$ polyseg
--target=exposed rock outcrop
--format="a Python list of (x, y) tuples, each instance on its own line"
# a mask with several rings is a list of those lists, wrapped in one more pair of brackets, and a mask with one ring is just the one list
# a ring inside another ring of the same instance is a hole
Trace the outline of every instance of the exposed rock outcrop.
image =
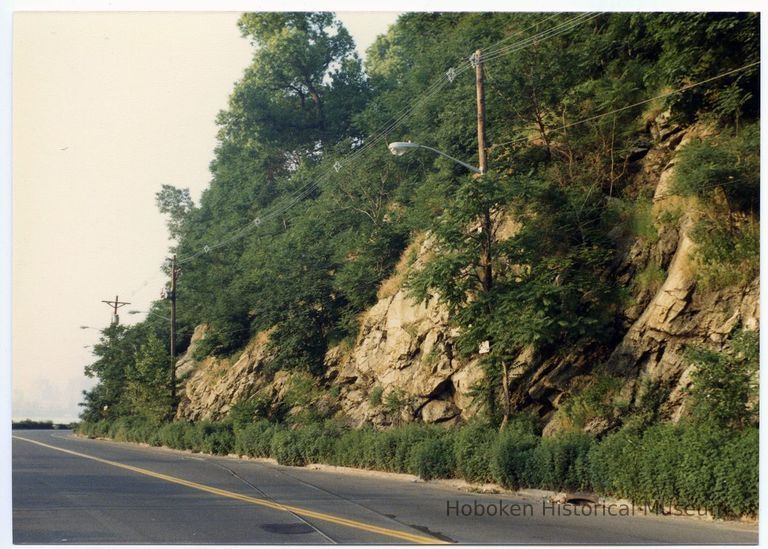
[(194, 333), (188, 350), (177, 363), (177, 376), (182, 382), (177, 418), (195, 421), (206, 419), (218, 419), (224, 416), (235, 403), (248, 399), (261, 390), (267, 390), (271, 393), (277, 393), (284, 384), (284, 376), (278, 376), (268, 382), (263, 370), (264, 365), (268, 357), (266, 344), (268, 335), (262, 333), (253, 338), (237, 357), (225, 358), (207, 357), (201, 361), (196, 361), (193, 357), (199, 341), (204, 338), (207, 331), (206, 326), (198, 326)]
[[(598, 371), (626, 379), (620, 396), (628, 401), (636, 400), (645, 379), (664, 383), (670, 390), (663, 411), (668, 418), (679, 419), (685, 410), (685, 392), (690, 383), (691, 369), (683, 354), (688, 345), (704, 343), (717, 348), (737, 324), (757, 330), (759, 321), (759, 279), (744, 288), (707, 291), (698, 289), (692, 254), (696, 247), (688, 234), (695, 220), (689, 206), (669, 189), (675, 168), (675, 151), (692, 138), (708, 131), (700, 127), (686, 129), (672, 125), (664, 114), (650, 127), (653, 145), (644, 144), (634, 152), (637, 159), (633, 185), (654, 191), (652, 214), (657, 239), (615, 236), (624, 245), (613, 271), (618, 282), (631, 289), (632, 299), (619, 320), (619, 336), (614, 346), (580, 348), (552, 356), (539, 356), (528, 348), (513, 363), (513, 403), (517, 409), (530, 411), (550, 422), (544, 433), (554, 433), (561, 427), (554, 413), (570, 395), (577, 394), (592, 383)], [(467, 419), (478, 409), (470, 394), (473, 386), (484, 377), (478, 356), (466, 362), (454, 357), (455, 329), (450, 326), (446, 310), (434, 298), (428, 303), (415, 303), (402, 286), (405, 268), (418, 269), (434, 243), (423, 239), (413, 244), (421, 259), (409, 267), (403, 262), (381, 292), (379, 301), (361, 317), (359, 334), (352, 346), (331, 348), (325, 357), (326, 373), (319, 383), (333, 389), (340, 413), (358, 423), (385, 425), (398, 421), (449, 423)], [(189, 352), (178, 362), (178, 373), (185, 381), (178, 417), (194, 420), (221, 417), (238, 401), (249, 399), (259, 391), (278, 401), (285, 393), (290, 376), (282, 372), (270, 377), (263, 370), (268, 361), (267, 334), (258, 334), (236, 358), (192, 360), (196, 342), (205, 336), (205, 326), (196, 329)], [(664, 276), (654, 285), (636, 285), (637, 276), (651, 265)], [(596, 432), (610, 427), (603, 421), (594, 421), (584, 428)], [(505, 224), (507, 236), (515, 230), (512, 220)]]
[[(476, 362), (462, 363), (453, 357), (453, 339), (457, 333), (449, 326), (447, 313), (434, 299), (428, 304), (416, 304), (407, 294), (406, 289), (400, 288), (391, 296), (380, 300), (363, 316), (360, 332), (354, 347), (345, 353), (333, 351), (326, 362), (334, 382), (341, 387), (342, 410), (357, 421), (385, 424), (394, 416), (406, 421), (419, 418), (429, 422), (442, 422), (454, 420), (461, 415), (471, 415), (472, 402), (467, 393), (473, 383), (479, 376)], [(378, 391), (379, 395), (375, 399), (371, 396)], [(430, 246), (428, 241), (421, 246)]]

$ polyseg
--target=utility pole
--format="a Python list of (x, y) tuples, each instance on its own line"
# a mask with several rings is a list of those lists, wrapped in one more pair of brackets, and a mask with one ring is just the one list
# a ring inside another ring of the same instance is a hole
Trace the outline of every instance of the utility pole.
[(176, 366), (176, 290), (177, 277), (179, 272), (176, 263), (176, 255), (172, 257), (171, 272), (171, 286), (169, 298), (171, 302), (170, 333), (170, 351), (171, 363), (170, 367), (171, 399), (171, 413), (174, 414), (176, 405), (176, 374), (175, 370)]
[[(483, 63), (481, 50), (477, 49), (473, 55), (476, 74), (477, 127), (480, 177), (487, 173), (486, 122)], [(493, 227), (490, 208), (486, 208), (483, 212), (481, 226), (482, 233), (481, 254), (481, 285), (484, 293), (490, 292), (493, 286), (492, 251), (493, 238), (492, 231)], [(508, 363), (501, 358), (502, 380), (502, 390), (504, 401), (504, 416), (499, 430), (504, 429), (508, 422), (511, 411), (511, 397), (509, 389), (510, 377)], [(486, 345), (481, 345), (481, 351), (489, 352), (493, 342), (488, 340)], [(489, 316), (493, 311), (493, 304), (487, 299), (487, 308)]]
[(117, 294), (114, 301), (102, 300), (102, 302), (107, 304), (114, 309), (113, 310), (112, 325), (117, 325), (119, 322), (119, 317), (117, 311), (120, 307), (130, 304), (130, 302), (120, 302)]
[(485, 102), (484, 85), (483, 64), (481, 50), (477, 49), (474, 55), (474, 60), (476, 72), (477, 120), (478, 143), (479, 153), (479, 167), (481, 174), (485, 174), (487, 170), (485, 115)]
[[(487, 173), (486, 130), (486, 121), (483, 64), (481, 50), (477, 49), (473, 56), (476, 73), (477, 130), (480, 177)], [(482, 245), (481, 268), (482, 268), (481, 279), (483, 291), (488, 292), (492, 289), (493, 281), (491, 248), (492, 242), (492, 222), (490, 209), (486, 209), (483, 213), (482, 223), (481, 227), (483, 240)]]

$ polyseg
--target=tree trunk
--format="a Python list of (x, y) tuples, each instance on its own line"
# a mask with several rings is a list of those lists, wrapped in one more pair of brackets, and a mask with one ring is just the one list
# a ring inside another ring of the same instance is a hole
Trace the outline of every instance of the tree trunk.
[(511, 412), (511, 401), (509, 383), (509, 369), (506, 361), (502, 360), (501, 362), (502, 366), (502, 377), (504, 405), (504, 413), (499, 432), (503, 431), (508, 423)]

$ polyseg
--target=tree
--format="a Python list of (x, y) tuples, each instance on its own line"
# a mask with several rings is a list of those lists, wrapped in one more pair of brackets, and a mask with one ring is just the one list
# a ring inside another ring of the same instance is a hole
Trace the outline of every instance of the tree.
[[(680, 13), (656, 14), (648, 16), (648, 28), (652, 37), (659, 43), (661, 52), (656, 65), (656, 77), (667, 85), (678, 87), (715, 76), (721, 73), (759, 61), (760, 53), (760, 17), (758, 13), (703, 13)], [(759, 69), (754, 67), (750, 70), (736, 74), (707, 86), (690, 90), (672, 99), (673, 111), (681, 118), (690, 120), (701, 111), (712, 111), (726, 121), (733, 121), (738, 125), (742, 117), (756, 117), (759, 112)]]
[(334, 143), (349, 132), (352, 114), (362, 107), (366, 98), (366, 88), (360, 60), (354, 52), (354, 44), (348, 32), (331, 12), (287, 12), (283, 13), (247, 13), (240, 18), (239, 27), (244, 37), (248, 37), (257, 48), (253, 61), (231, 96), (229, 110), (219, 115), (222, 140), (231, 139), (242, 142), (258, 137), (260, 141), (279, 148), (287, 163), (297, 165), (301, 156), (318, 152), (318, 147), (327, 141)]
[(127, 371), (126, 380), (125, 397), (133, 415), (144, 417), (152, 421), (159, 422), (165, 419), (172, 419), (174, 411), (171, 400), (170, 377), (171, 358), (165, 345), (156, 335), (150, 334), (142, 345), (131, 368)]
[(731, 430), (740, 430), (756, 422), (758, 415), (756, 404), (758, 393), (756, 374), (759, 369), (759, 353), (758, 336), (757, 332), (735, 329), (722, 352), (717, 352), (698, 346), (689, 347), (687, 357), (695, 367), (692, 377), (692, 412), (694, 420), (700, 423), (712, 424), (720, 428)]
[(421, 271), (412, 274), (408, 282), (414, 296), (421, 301), (427, 300), (436, 292), (439, 299), (447, 305), (452, 319), (462, 330), (459, 341), (460, 349), (466, 354), (473, 352), (484, 340), (492, 341), (492, 352), (486, 361), (494, 373), (500, 363), (502, 374), (501, 389), (504, 405), (502, 426), (506, 424), (511, 413), (508, 364), (505, 360), (505, 350), (498, 346), (493, 338), (496, 294), (494, 261), (498, 264), (500, 260), (495, 253), (498, 245), (497, 230), (504, 220), (504, 208), (510, 200), (510, 179), (498, 179), (489, 173), (462, 184), (454, 200), (433, 227), (436, 240), (436, 254)]
[[(556, 184), (513, 173), (503, 175), (490, 173), (464, 184), (442, 216), (437, 219), (433, 229), (436, 242), (436, 253), (421, 271), (412, 274), (409, 283), (415, 298), (425, 300), (434, 294), (448, 306), (451, 319), (461, 329), (457, 348), (465, 354), (476, 352), (481, 342), (488, 341), (492, 344), (485, 360), (487, 376), (492, 392), (500, 391), (502, 396), (502, 428), (512, 412), (510, 367), (514, 357), (527, 347), (556, 354), (569, 351), (573, 345), (610, 338), (617, 293), (607, 274), (614, 246), (606, 236), (605, 210), (602, 198), (584, 189), (563, 190)], [(499, 238), (499, 228), (504, 224), (517, 226), (507, 238)], [(482, 230), (486, 214), (490, 218), (489, 230)]]
[(124, 398), (124, 394), (128, 372), (132, 369), (135, 355), (140, 348), (142, 335), (139, 328), (113, 324), (103, 330), (99, 342), (93, 348), (93, 353), (98, 359), (85, 367), (85, 376), (98, 379), (97, 385), (89, 391), (84, 391), (84, 401), (79, 405), (84, 408), (80, 416), (86, 419), (107, 419), (114, 418), (127, 413), (128, 408)]
[(170, 238), (174, 240), (179, 240), (183, 233), (184, 225), (188, 220), (189, 216), (193, 209), (194, 205), (188, 188), (180, 189), (174, 187), (170, 185), (163, 185), (161, 189), (156, 195), (156, 204), (160, 213), (168, 215), (167, 226)]

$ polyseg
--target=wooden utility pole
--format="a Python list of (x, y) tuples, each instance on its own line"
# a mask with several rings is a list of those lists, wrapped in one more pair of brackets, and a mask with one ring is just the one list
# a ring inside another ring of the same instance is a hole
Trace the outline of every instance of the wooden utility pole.
[[(486, 121), (483, 64), (481, 50), (477, 49), (474, 55), (474, 61), (476, 73), (477, 126), (480, 178), (487, 173), (486, 126)], [(481, 266), (481, 284), (483, 292), (490, 292), (493, 287), (493, 276), (492, 261), (493, 229), (491, 211), (487, 207), (483, 212), (481, 224), (482, 235)], [(511, 412), (511, 397), (509, 387), (510, 379), (508, 363), (503, 358), (501, 362), (502, 374), (502, 392), (504, 400), (504, 416), (499, 430), (503, 430), (508, 423)], [(489, 316), (494, 311), (491, 301), (487, 299), (487, 308)], [(494, 342), (488, 340), (488, 351)]]
[[(473, 55), (476, 73), (477, 124), (478, 145), (480, 177), (487, 173), (486, 133), (486, 121), (483, 66), (481, 50), (478, 49)], [(483, 291), (487, 292), (492, 289), (493, 281), (491, 248), (492, 242), (492, 222), (490, 209), (486, 209), (483, 213), (482, 226), (482, 247), (481, 266), (482, 270), (481, 277)]]
[(120, 302), (117, 294), (114, 301), (102, 300), (102, 302), (107, 304), (113, 308), (112, 324), (116, 326), (119, 322), (119, 317), (117, 311), (120, 307), (131, 304), (128, 302)]
[(474, 55), (476, 74), (477, 117), (478, 146), (479, 152), (479, 167), (481, 174), (485, 174), (487, 170), (485, 115), (485, 102), (484, 85), (483, 66), (481, 50), (477, 49)]
[(178, 273), (178, 269), (176, 263), (176, 255), (172, 257), (171, 272), (171, 286), (169, 298), (171, 302), (170, 333), (170, 352), (171, 362), (170, 369), (171, 411), (175, 414), (176, 400), (176, 309), (176, 290)]

